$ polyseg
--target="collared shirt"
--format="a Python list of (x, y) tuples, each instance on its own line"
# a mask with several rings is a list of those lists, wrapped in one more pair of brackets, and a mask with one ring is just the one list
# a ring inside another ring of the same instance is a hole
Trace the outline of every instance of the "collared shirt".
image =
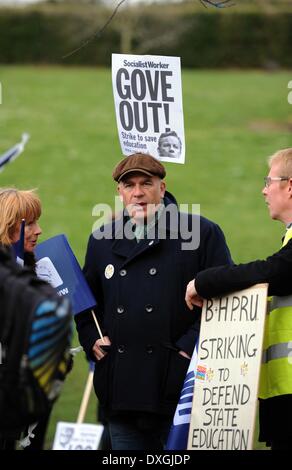
[(285, 246), (288, 241), (289, 241), (291, 237), (290, 238), (290, 233), (292, 229), (292, 222), (288, 224), (287, 224), (285, 233), (283, 237), (282, 238), (282, 243), (283, 245), (281, 246)]
[(143, 239), (147, 239), (150, 232), (156, 224), (160, 217), (165, 207), (163, 200), (159, 205), (157, 210), (155, 213), (154, 217), (151, 218), (148, 224), (133, 224), (133, 231), (137, 242), (138, 242)]

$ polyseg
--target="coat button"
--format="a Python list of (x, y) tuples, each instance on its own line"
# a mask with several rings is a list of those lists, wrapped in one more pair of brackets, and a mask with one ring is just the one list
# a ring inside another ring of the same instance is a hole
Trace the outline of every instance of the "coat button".
[(118, 306), (117, 309), (117, 313), (121, 314), (124, 313), (124, 309), (125, 310), (123, 306)]
[(152, 354), (153, 353), (153, 349), (152, 345), (147, 345), (146, 348), (146, 350), (148, 354)]
[(145, 306), (145, 309), (147, 313), (152, 313), (154, 309), (154, 307), (150, 304), (149, 304)]
[(157, 273), (157, 269), (153, 267), (149, 269), (149, 274), (153, 276)]
[(123, 353), (125, 352), (125, 346), (123, 345), (119, 345), (118, 348), (118, 352), (122, 354)]
[(120, 273), (121, 278), (122, 277), (126, 276), (127, 272), (125, 269), (121, 269), (123, 270), (120, 270), (119, 275)]

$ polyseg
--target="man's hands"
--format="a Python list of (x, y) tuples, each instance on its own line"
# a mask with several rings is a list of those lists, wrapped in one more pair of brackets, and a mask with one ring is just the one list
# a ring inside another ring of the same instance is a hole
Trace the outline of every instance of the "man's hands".
[(187, 353), (181, 350), (177, 353), (179, 354), (185, 358), (190, 360), (191, 358)]
[(102, 359), (108, 353), (102, 350), (102, 346), (110, 346), (111, 344), (110, 340), (108, 336), (104, 336), (103, 339), (98, 339), (95, 343), (92, 349), (95, 357), (97, 360), (98, 361)]
[[(203, 300), (198, 294), (195, 287), (195, 279), (188, 283), (185, 296), (185, 300), (189, 309), (192, 310), (194, 306), (202, 307), (203, 303)], [(97, 361), (99, 361), (104, 358), (107, 352), (102, 349), (102, 346), (110, 346), (111, 342), (108, 336), (104, 336), (103, 339), (98, 339), (95, 343), (92, 349), (95, 357)], [(189, 355), (183, 351), (179, 351), (179, 354), (186, 358), (190, 359)]]
[[(195, 287), (195, 280), (191, 280), (188, 284), (186, 289), (185, 300), (189, 309), (192, 310), (194, 306), (202, 307), (203, 303), (203, 300), (198, 294)], [(95, 343), (92, 349), (95, 357), (97, 361), (99, 361), (104, 358), (107, 353), (106, 351), (102, 350), (102, 346), (110, 346), (111, 342), (108, 336), (104, 336), (103, 339), (98, 339)], [(189, 359), (190, 359), (189, 355), (183, 351), (179, 351), (179, 354)]]
[(196, 279), (192, 280), (188, 283), (185, 296), (185, 300), (189, 309), (192, 311), (194, 306), (202, 307), (203, 303), (203, 300), (198, 294), (195, 287), (195, 280)]
[[(103, 339), (104, 340), (99, 339), (96, 341), (92, 349), (95, 357), (96, 358), (98, 362), (99, 361), (106, 356), (107, 352), (102, 349), (103, 346), (110, 346), (111, 344), (110, 340), (108, 336), (104, 336)], [(181, 350), (180, 349), (179, 354), (188, 359), (190, 359), (190, 356), (185, 352)]]

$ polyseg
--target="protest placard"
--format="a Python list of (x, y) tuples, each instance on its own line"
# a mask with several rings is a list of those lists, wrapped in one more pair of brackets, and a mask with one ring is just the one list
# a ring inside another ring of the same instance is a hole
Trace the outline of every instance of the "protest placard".
[(53, 446), (53, 450), (97, 450), (100, 443), (101, 437), (104, 429), (104, 425), (82, 424), (66, 422), (58, 422), (55, 436)]
[(123, 155), (129, 155), (135, 153), (148, 153), (165, 162), (184, 163), (185, 159), (185, 145), (180, 58), (179, 57), (134, 55), (112, 54), (112, 77), (114, 98), (119, 138)]
[(256, 413), (257, 398), (267, 300), (267, 284), (259, 284), (250, 288), (221, 298), (204, 301), (201, 326), (198, 359), (195, 377), (195, 387), (188, 443), (188, 449), (197, 450), (245, 450), (253, 448), (253, 438)]

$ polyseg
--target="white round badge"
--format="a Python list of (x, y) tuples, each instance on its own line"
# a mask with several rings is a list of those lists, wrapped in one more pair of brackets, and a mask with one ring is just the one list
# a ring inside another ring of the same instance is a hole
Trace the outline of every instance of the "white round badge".
[(112, 264), (108, 264), (105, 269), (105, 273), (104, 273), (106, 278), (109, 279), (113, 276), (114, 272), (114, 266)]

